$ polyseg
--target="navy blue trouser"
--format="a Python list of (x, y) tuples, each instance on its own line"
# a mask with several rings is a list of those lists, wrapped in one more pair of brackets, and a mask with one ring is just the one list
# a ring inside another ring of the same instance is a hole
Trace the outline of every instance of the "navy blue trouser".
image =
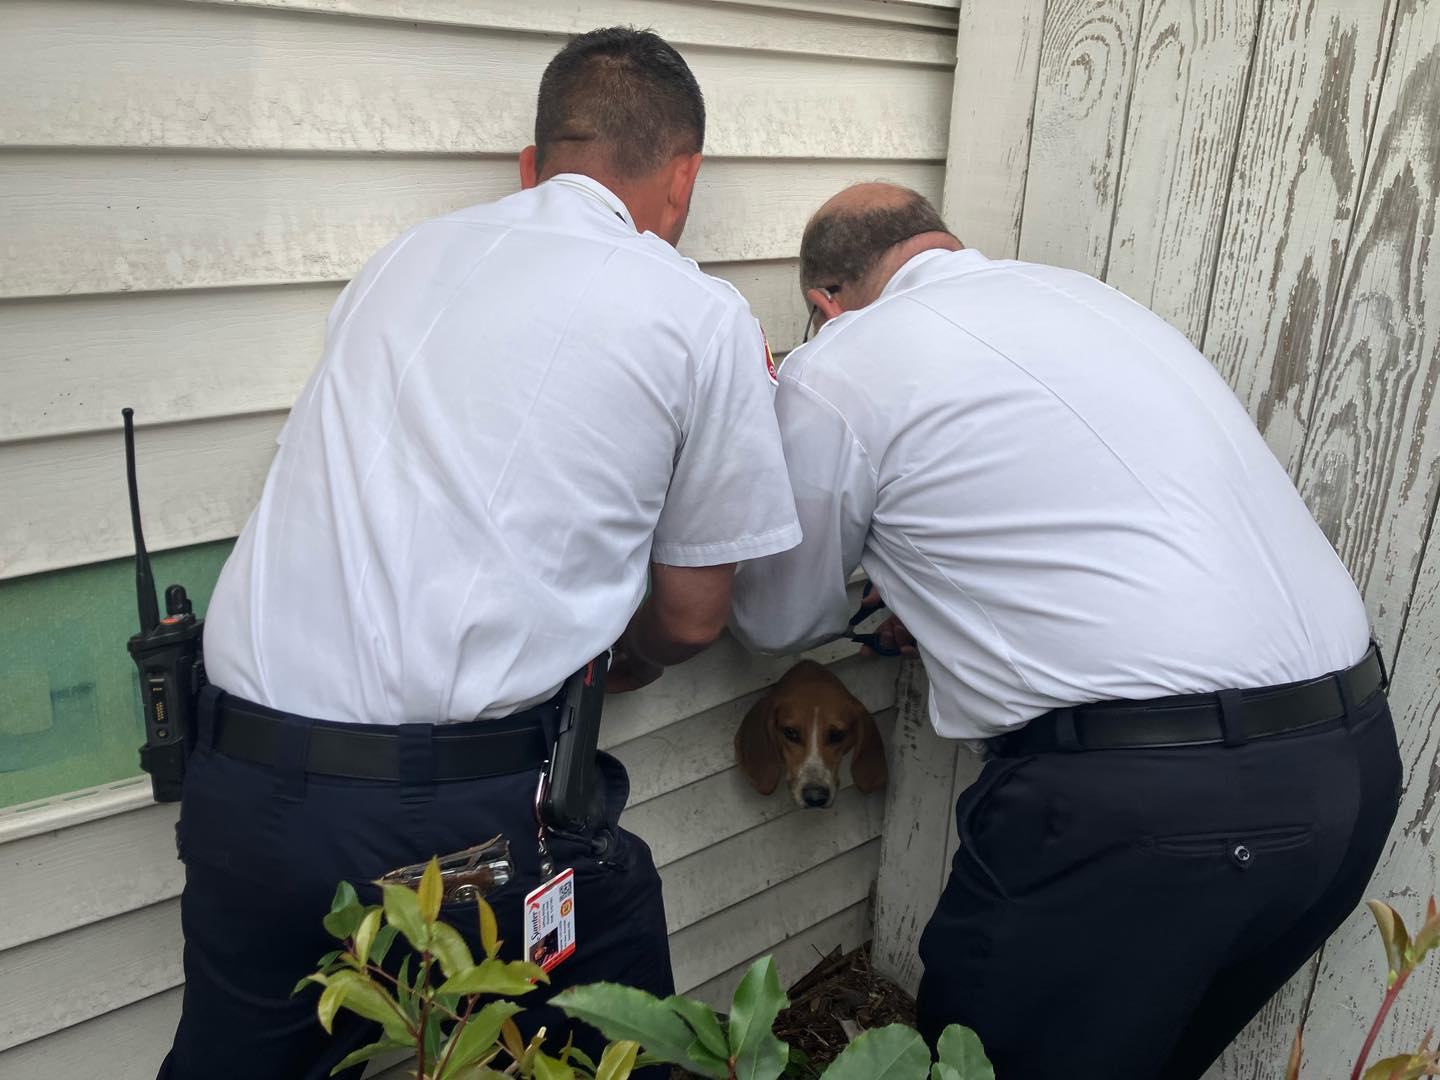
[[(498, 833), (509, 839), (517, 877), (488, 897), (498, 918), (505, 960), (522, 958), (522, 897), (541, 882), (532, 805), (539, 771), (468, 781), (395, 783), (333, 779), (256, 765), (227, 757), (212, 748), (213, 718), (202, 708), (202, 732), (186, 776), (177, 838), (187, 874), (181, 905), (185, 937), (183, 1013), (171, 1051), (160, 1071), (161, 1080), (320, 1080), (349, 1052), (375, 1039), (379, 1029), (342, 1012), (330, 1037), (315, 1019), (316, 990), (290, 996), (297, 981), (337, 944), (321, 926), (338, 882), (349, 879), (365, 904), (379, 902), (379, 890), (369, 883), (390, 869), (472, 846)], [(560, 1049), (572, 1024), (557, 1010), (542, 1006), (543, 998), (569, 985), (612, 980), (668, 996), (673, 986), (660, 881), (647, 845), (615, 824), (628, 795), (628, 779), (619, 761), (600, 755), (610, 847), (601, 860), (586, 845), (556, 838), (550, 845), (558, 869), (575, 868), (577, 952), (551, 973), (552, 984), (517, 999), (527, 1010), (515, 1018), (527, 1036), (544, 1023), (550, 1050)], [(474, 901), (447, 904), (441, 912), (481, 954)], [(586, 1025), (574, 1026), (576, 1044), (597, 1056), (604, 1040)]]
[(924, 971), (917, 1002), (922, 1033), (932, 1042), (948, 1022), (977, 1030), (1001, 1080), (1196, 1080), (1251, 1018), (1360, 904), (1397, 812), (1402, 773), (1385, 694), (1377, 692), (1332, 728), (1238, 745), (1049, 754), (992, 760), (956, 805), (960, 842), (946, 887), (919, 944)]

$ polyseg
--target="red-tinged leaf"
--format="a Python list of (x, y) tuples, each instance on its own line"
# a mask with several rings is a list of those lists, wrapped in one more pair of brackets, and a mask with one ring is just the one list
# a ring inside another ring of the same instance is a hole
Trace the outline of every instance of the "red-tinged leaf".
[(1384, 948), (1390, 976), (1389, 981), (1392, 985), (1405, 966), (1406, 951), (1409, 946), (1409, 935), (1402, 918), (1396, 910), (1389, 905), (1377, 900), (1368, 900), (1367, 904), (1377, 924)]
[(1425, 922), (1415, 935), (1410, 948), (1411, 965), (1418, 965), (1424, 958), (1426, 954), (1440, 944), (1440, 913), (1437, 913), (1435, 899), (1432, 895), (1428, 903)]

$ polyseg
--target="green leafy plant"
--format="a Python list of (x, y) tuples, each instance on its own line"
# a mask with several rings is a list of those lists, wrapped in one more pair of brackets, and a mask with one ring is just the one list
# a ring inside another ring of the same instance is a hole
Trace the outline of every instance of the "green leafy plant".
[[(417, 889), (401, 885), (384, 885), (382, 905), (363, 906), (349, 883), (340, 884), (323, 925), (343, 946), (321, 958), (319, 969), (299, 982), (296, 993), (314, 983), (322, 988), (316, 1007), (321, 1025), (330, 1032), (336, 1015), (342, 1008), (381, 1026), (381, 1038), (342, 1059), (332, 1072), (338, 1072), (390, 1052), (413, 1052), (416, 1080), (475, 1080), (516, 1075), (539, 1080), (573, 1080), (577, 1077), (624, 1080), (641, 1061), (637, 1044), (623, 1041), (608, 1046), (598, 1063), (569, 1044), (553, 1058), (542, 1050), (543, 1030), (526, 1044), (512, 1018), (522, 1007), (507, 998), (525, 995), (549, 977), (532, 963), (501, 961), (496, 916), (483, 898), (477, 898), (478, 931), (485, 955), (477, 964), (460, 932), (438, 918), (443, 892), (438, 862), (432, 859)], [(398, 935), (411, 949), (393, 974), (383, 966)]]
[[(477, 898), (479, 937), (486, 955), (477, 963), (460, 932), (438, 918), (443, 892), (438, 862), (432, 859), (416, 890), (403, 885), (383, 885), (383, 904), (363, 906), (349, 883), (340, 884), (323, 925), (341, 944), (296, 986), (296, 993), (318, 984), (317, 1014), (327, 1033), (342, 1009), (380, 1025), (381, 1038), (345, 1057), (334, 1073), (392, 1052), (413, 1054), (415, 1080), (489, 1080), (516, 1076), (538, 1080), (627, 1080), (636, 1069), (666, 1063), (715, 1080), (776, 1080), (783, 1075), (841, 1080), (995, 1080), (976, 1033), (956, 1025), (946, 1029), (939, 1042), (937, 1063), (917, 1031), (898, 1024), (863, 1032), (820, 1074), (772, 1032), (777, 1017), (788, 1001), (769, 956), (753, 962), (737, 988), (725, 1018), (703, 1003), (677, 995), (662, 999), (638, 989), (606, 983), (570, 988), (551, 1000), (571, 1018), (591, 1024), (610, 1040), (597, 1062), (569, 1043), (554, 1056), (543, 1050), (544, 1028), (526, 1044), (513, 1018), (523, 1008), (509, 999), (531, 993), (548, 976), (534, 963), (501, 961), (496, 916), (483, 898)], [(410, 949), (393, 973), (385, 964), (398, 936)]]
[(662, 1000), (636, 989), (603, 983), (567, 989), (552, 999), (566, 1014), (598, 1028), (607, 1038), (633, 1040), (644, 1047), (652, 1059), (680, 1067), (693, 1074), (715, 1080), (774, 1080), (783, 1076), (819, 1076), (826, 1080), (994, 1080), (994, 1073), (974, 1032), (959, 1026), (948, 1027), (938, 1043), (939, 1061), (932, 1063), (930, 1051), (918, 1032), (898, 1023), (862, 1033), (820, 1074), (772, 1032), (776, 1018), (788, 1002), (770, 957), (754, 961), (735, 991), (728, 1016), (723, 1018), (706, 1005), (677, 995)]
[[(1440, 941), (1440, 915), (1433, 895), (1428, 904), (1424, 923), (1412, 937), (1399, 913), (1389, 905), (1377, 900), (1367, 902), (1379, 930), (1386, 956), (1388, 972), (1386, 990), (1351, 1073), (1351, 1080), (1413, 1080), (1420, 1077), (1440, 1075), (1440, 1053), (1430, 1049), (1434, 1029), (1427, 1031), (1417, 1050), (1388, 1057), (1365, 1067), (1385, 1020), (1410, 976), (1428, 954)], [(1299, 1080), (1303, 1056), (1303, 1030), (1297, 1032), (1286, 1073), (1286, 1080)]]

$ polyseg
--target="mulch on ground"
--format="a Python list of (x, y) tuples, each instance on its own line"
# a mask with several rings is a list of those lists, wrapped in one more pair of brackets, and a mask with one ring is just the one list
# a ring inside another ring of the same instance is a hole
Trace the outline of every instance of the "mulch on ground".
[[(867, 945), (844, 954), (838, 950), (820, 960), (815, 967), (787, 990), (791, 1005), (780, 1013), (774, 1026), (775, 1035), (804, 1053), (816, 1076), (847, 1046), (852, 1037), (862, 1031), (895, 1023), (915, 1025), (914, 1001), (904, 990), (872, 968)], [(690, 1074), (675, 1070), (673, 1080), (685, 1080)], [(794, 1075), (808, 1075), (803, 1069)]]

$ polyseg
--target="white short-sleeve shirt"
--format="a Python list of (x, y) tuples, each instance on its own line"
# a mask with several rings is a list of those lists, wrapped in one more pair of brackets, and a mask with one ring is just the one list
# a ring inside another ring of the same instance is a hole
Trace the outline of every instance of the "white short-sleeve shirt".
[(979, 739), (1003, 733), (1050, 709), (1090, 702), (1265, 686), (1314, 677), (1358, 662), (1368, 643), (1367, 613), (1347, 572), (1231, 389), (1190, 342), (1157, 316), (1090, 276), (1051, 267), (988, 260), (977, 251), (929, 251), (906, 262), (874, 304), (828, 322), (814, 342), (791, 354), (781, 370), (776, 404), (805, 541), (797, 548), (740, 568), (733, 620), (742, 639), (765, 651), (786, 652), (830, 638), (846, 629), (846, 578), (860, 565), (914, 635), (930, 679), (932, 721), (942, 735)]
[(652, 234), (639, 234), (622, 201), (594, 179), (568, 173), (514, 196), (419, 225), (378, 253), (347, 287), (330, 317), (324, 357), (293, 408), (260, 499), (221, 574), (207, 613), (205, 646), (208, 675), (221, 688), (265, 705), (324, 719), (361, 723), (447, 722), (506, 714), (551, 695), (569, 674), (616, 640), (644, 595), (648, 561), (681, 566), (717, 565), (777, 553), (801, 539), (777, 429), (764, 339), (743, 298)]

